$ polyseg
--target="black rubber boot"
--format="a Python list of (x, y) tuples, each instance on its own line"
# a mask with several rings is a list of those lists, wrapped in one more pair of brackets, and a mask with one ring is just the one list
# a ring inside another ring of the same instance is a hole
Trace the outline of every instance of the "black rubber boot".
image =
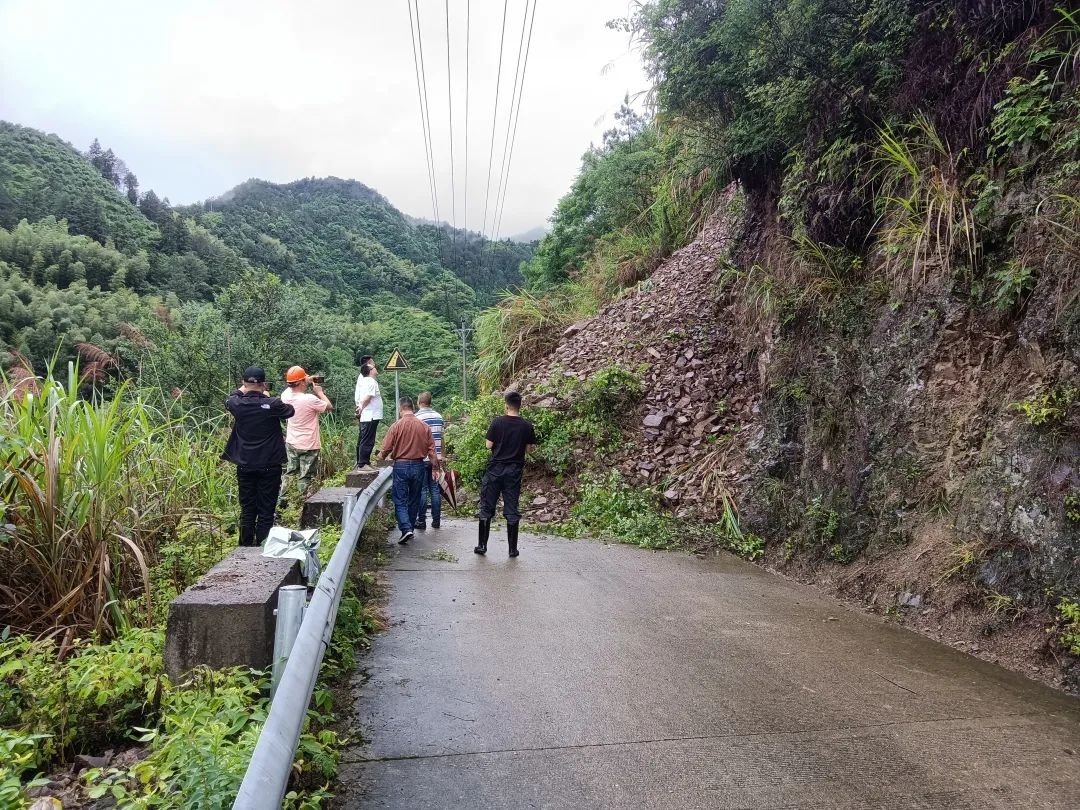
[(491, 522), (490, 519), (481, 519), (479, 522), (479, 540), (478, 544), (474, 549), (474, 553), (482, 555), (486, 554)]
[(509, 551), (509, 557), (513, 558), (519, 556), (518, 545), (518, 538), (519, 524), (516, 523), (512, 524), (507, 524), (507, 532)]

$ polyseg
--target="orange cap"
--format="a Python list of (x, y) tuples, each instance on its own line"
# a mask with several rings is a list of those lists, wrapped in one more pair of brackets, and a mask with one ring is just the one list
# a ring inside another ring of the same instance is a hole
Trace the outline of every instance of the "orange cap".
[(307, 376), (305, 369), (299, 366), (291, 366), (286, 373), (286, 382), (291, 384), (303, 381)]

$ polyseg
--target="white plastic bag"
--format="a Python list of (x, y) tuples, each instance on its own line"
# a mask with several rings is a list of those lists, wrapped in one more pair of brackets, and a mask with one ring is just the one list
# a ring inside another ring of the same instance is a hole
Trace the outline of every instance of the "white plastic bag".
[(309, 584), (315, 584), (322, 569), (317, 552), (321, 542), (318, 529), (295, 530), (280, 526), (273, 526), (263, 546), (263, 556), (270, 557), (295, 559), (300, 561), (303, 575)]

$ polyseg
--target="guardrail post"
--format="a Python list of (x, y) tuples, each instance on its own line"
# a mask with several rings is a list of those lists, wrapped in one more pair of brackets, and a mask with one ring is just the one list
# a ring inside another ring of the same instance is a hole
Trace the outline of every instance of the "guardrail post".
[(302, 585), (290, 585), (279, 588), (277, 606), (275, 613), (276, 618), (271, 687), (271, 699), (274, 697), (283, 671), (300, 628), (308, 589)]
[(356, 501), (351, 496), (346, 498), (342, 504), (342, 529), (344, 530), (348, 524)]

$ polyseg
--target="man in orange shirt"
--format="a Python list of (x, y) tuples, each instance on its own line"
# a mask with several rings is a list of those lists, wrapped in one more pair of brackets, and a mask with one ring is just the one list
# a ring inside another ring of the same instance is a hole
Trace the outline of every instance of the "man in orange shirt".
[[(332, 404), (319, 384), (314, 382), (301, 366), (292, 366), (286, 373), (287, 388), (282, 392), (281, 400), (293, 407), (295, 413), (287, 422), (286, 438), (287, 465), (283, 478), (279, 498), (283, 498), (287, 495), (292, 478), (298, 476), (301, 499), (305, 497), (314, 485), (318, 470), (318, 464), (321, 442), (319, 419), (321, 413), (332, 411)], [(306, 393), (310, 384), (314, 393)]]
[(424, 459), (430, 459), (431, 471), (438, 472), (440, 467), (433, 436), (429, 426), (415, 416), (413, 400), (404, 396), (398, 403), (400, 417), (387, 432), (378, 455), (380, 460), (389, 457), (394, 460), (392, 494), (400, 534), (399, 544), (404, 545), (414, 537), (413, 529), (419, 514), (422, 489), (425, 476), (431, 476)]

